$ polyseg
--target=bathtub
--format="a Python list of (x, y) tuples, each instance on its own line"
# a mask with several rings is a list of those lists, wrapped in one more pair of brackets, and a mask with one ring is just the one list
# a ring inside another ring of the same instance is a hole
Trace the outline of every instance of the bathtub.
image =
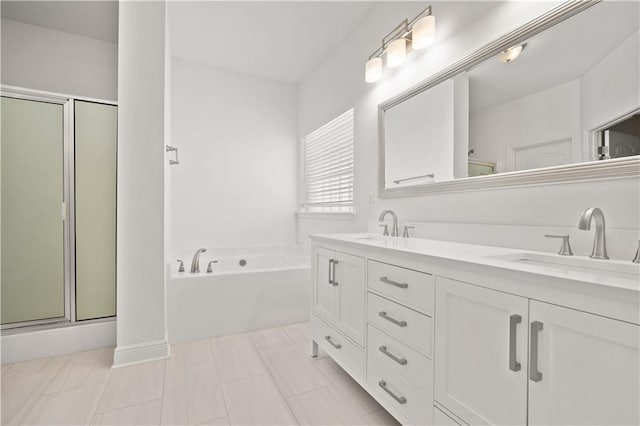
[[(268, 249), (227, 250), (215, 249), (200, 254), (200, 273), (193, 274), (189, 272), (194, 249), (176, 253), (176, 257), (184, 260), (185, 272), (178, 272), (178, 262), (168, 264), (167, 295), (166, 301), (168, 338), (170, 343), (236, 333), (305, 321), (309, 320), (311, 283), (310, 256), (289, 249)], [(210, 260), (217, 260), (212, 273), (206, 273), (207, 265)]]

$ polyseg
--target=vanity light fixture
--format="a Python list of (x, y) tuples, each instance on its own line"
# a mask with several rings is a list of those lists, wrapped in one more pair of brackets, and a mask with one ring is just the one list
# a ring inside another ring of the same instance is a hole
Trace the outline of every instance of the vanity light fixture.
[(405, 60), (407, 53), (414, 49), (422, 49), (432, 44), (435, 39), (436, 25), (435, 17), (432, 13), (432, 8), (430, 5), (411, 20), (405, 19), (382, 39), (382, 44), (377, 50), (370, 55), (365, 67), (365, 82), (372, 83), (380, 79), (382, 75), (383, 64), (382, 57), (385, 57), (387, 68), (394, 68), (400, 66)]
[(513, 46), (501, 52), (498, 56), (499, 60), (504, 63), (510, 63), (519, 57), (521, 53), (525, 46), (524, 44)]

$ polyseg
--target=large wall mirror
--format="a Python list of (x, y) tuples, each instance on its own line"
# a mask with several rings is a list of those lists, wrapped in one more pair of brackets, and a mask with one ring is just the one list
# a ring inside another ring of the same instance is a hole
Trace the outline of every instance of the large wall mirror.
[(379, 105), (380, 149), (379, 192), (382, 197), (389, 197), (572, 180), (638, 175), (640, 170), (640, 2), (569, 2), (558, 7), (525, 26), (507, 35), (405, 92)]

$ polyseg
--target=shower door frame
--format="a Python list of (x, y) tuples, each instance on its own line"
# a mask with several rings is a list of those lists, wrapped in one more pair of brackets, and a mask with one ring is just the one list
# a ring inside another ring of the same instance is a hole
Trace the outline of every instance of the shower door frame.
[(33, 101), (63, 105), (63, 199), (64, 207), (61, 206), (61, 215), (64, 215), (63, 226), (64, 278), (64, 316), (51, 318), (25, 321), (0, 325), (2, 331), (28, 327), (66, 325), (79, 323), (100, 322), (114, 317), (77, 321), (76, 308), (75, 215), (75, 118), (74, 109), (75, 101), (83, 101), (118, 106), (118, 102), (87, 97), (68, 95), (13, 86), (0, 85), (0, 96)]

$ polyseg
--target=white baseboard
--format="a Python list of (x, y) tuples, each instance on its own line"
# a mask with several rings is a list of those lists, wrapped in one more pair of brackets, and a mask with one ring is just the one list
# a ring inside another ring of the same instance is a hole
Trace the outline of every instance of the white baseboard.
[(165, 340), (161, 341), (153, 341), (140, 344), (125, 346), (120, 346), (115, 349), (114, 353), (113, 368), (117, 368), (141, 363), (150, 361), (166, 359), (170, 357), (170, 344)]
[(0, 338), (2, 363), (11, 363), (61, 355), (65, 354), (116, 346), (116, 319), (104, 321), (87, 323), (80, 323), (64, 327), (18, 332), (4, 335)]

